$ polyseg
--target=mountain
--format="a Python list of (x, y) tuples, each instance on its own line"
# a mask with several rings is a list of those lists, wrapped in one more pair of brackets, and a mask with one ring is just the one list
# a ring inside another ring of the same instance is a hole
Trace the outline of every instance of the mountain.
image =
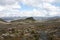
[[(53, 20), (58, 19), (60, 18), (59, 16), (54, 16), (56, 17), (34, 17), (32, 18), (34, 19), (41, 22), (48, 21), (48, 20), (52, 20), (55, 19)], [(26, 18), (29, 18), (27, 19), (31, 18), (32, 19), (31, 17), (4, 17), (2, 19), (8, 22), (17, 20), (18, 22), (20, 20), (21, 21), (25, 19), (26, 21)]]
[(4, 17), (1, 19), (3, 19), (8, 22), (16, 20), (28, 18), (26, 17)]
[(34, 21), (36, 20), (32, 17), (30, 17), (23, 19), (19, 19), (11, 21), (12, 22), (20, 22), (23, 21), (21, 22), (30, 21)]
[(55, 17), (48, 18), (46, 22), (60, 22), (60, 17), (57, 16)]
[(5, 22), (6, 22), (4, 19), (0, 18), (0, 21)]
[(29, 17), (24, 20), (29, 20), (34, 21), (36, 20), (32, 17)]
[[(29, 18), (31, 17), (3, 17), (2, 19), (8, 22), (18, 20)], [(33, 17), (33, 19), (34, 19), (41, 22), (41, 21), (45, 21), (50, 17)]]

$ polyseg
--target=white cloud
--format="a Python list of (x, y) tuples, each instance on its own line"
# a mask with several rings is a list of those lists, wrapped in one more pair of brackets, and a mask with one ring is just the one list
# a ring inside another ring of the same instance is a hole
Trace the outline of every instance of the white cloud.
[[(5, 17), (12, 16), (44, 16), (42, 17), (47, 16), (55, 16), (60, 14), (60, 7), (57, 7), (51, 4), (51, 3), (56, 2), (60, 2), (59, 0), (0, 0), (0, 16), (2, 17), (7, 16)], [(22, 8), (21, 5), (18, 4), (21, 2), (25, 5), (26, 5), (38, 8), (39, 9), (33, 9), (33, 11), (27, 11), (29, 10), (25, 11), (22, 11), (18, 9)], [(2, 16), (2, 14), (3, 14), (3, 15)]]
[(2, 6), (7, 5), (11, 5), (15, 3), (17, 1), (15, 0), (0, 0), (0, 5), (4, 5)]
[[(38, 15), (38, 14), (41, 14), (42, 17), (44, 14), (45, 16), (50, 15), (50, 16), (55, 16), (57, 15), (60, 14), (60, 11), (59, 11), (60, 10), (60, 7), (57, 7), (51, 4), (51, 3), (57, 2), (57, 3), (60, 2), (59, 0), (22, 0), (22, 2), (27, 5), (30, 5), (30, 6), (37, 7), (37, 8), (42, 8), (39, 10), (44, 9), (41, 12), (40, 11), (35, 11), (35, 14), (33, 13), (33, 15)], [(44, 11), (44, 10), (46, 10)], [(41, 13), (42, 12), (42, 14)], [(48, 14), (46, 15), (46, 14)], [(21, 1), (21, 0), (20, 0)], [(45, 13), (44, 12), (45, 12)]]
[[(6, 2), (11, 2), (11, 0), (6, 0), (4, 5), (1, 4), (4, 2), (4, 0), (2, 0), (2, 3), (0, 2), (0, 17), (11, 17), (11, 16), (15, 16), (19, 10), (22, 7), (18, 4), (18, 2), (13, 3), (14, 1), (12, 1), (11, 6), (10, 3), (6, 3)], [(1, 0), (0, 0), (1, 1)], [(7, 5), (8, 4), (8, 5)]]
[(55, 1), (56, 0), (41, 0), (44, 2), (51, 3)]
[(0, 6), (0, 11), (4, 9), (4, 7)]

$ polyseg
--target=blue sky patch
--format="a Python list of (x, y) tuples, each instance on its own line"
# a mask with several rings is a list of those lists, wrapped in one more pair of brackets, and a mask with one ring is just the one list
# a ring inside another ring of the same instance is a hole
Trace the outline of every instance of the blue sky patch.
[(21, 7), (21, 11), (28, 10), (26, 11), (31, 11), (36, 8), (22, 3), (20, 3)]
[(52, 5), (60, 7), (60, 3), (58, 2), (59, 3), (54, 2), (56, 3), (52, 3)]

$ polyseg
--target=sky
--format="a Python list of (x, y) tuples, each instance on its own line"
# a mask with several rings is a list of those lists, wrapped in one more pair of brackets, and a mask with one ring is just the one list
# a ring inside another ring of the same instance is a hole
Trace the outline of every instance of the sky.
[(19, 17), (17, 16), (23, 17), (27, 17), (25, 16), (30, 17), (49, 17), (56, 16), (60, 16), (60, 0), (0, 0), (0, 17)]

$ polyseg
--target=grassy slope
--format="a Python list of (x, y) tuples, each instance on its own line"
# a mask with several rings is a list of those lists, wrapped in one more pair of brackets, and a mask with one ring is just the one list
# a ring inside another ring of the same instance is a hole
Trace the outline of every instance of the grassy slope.
[[(21, 21), (20, 20), (19, 21), (18, 20), (10, 23), (0, 23), (0, 36), (1, 36), (0, 39), (2, 40), (4, 38), (4, 40), (41, 40), (42, 39), (42, 40), (60, 40), (60, 34), (59, 33), (60, 33), (60, 22), (53, 22), (52, 20), (49, 20), (48, 22), (43, 22), (43, 23), (42, 22), (40, 23), (40, 22), (35, 22), (35, 21), (34, 22), (30, 20), (27, 20), (27, 22), (26, 22), (26, 19), (24, 21)], [(8, 35), (5, 37), (4, 35), (1, 34), (5, 34), (6, 35), (7, 32), (9, 35)], [(14, 36), (11, 36), (11, 35), (14, 35)], [(10, 30), (11, 32), (8, 31)], [(56, 21), (58, 21), (57, 19)], [(10, 27), (11, 29), (9, 29)], [(3, 38), (1, 38), (3, 36)], [(7, 37), (7, 39), (6, 38)], [(28, 18), (29, 19), (29, 18)], [(51, 21), (51, 22), (50, 21)]]

